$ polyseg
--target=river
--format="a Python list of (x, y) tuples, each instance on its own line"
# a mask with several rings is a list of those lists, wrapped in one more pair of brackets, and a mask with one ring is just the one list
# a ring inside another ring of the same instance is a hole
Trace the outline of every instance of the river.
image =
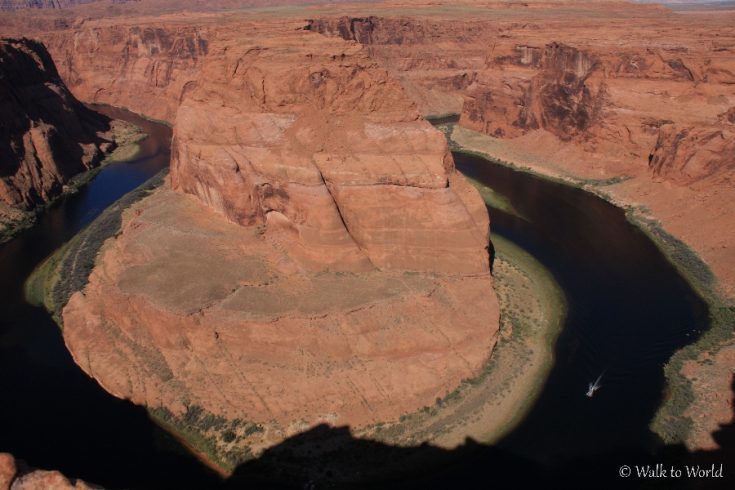
[[(648, 427), (664, 395), (664, 365), (675, 351), (694, 341), (708, 325), (708, 308), (646, 235), (627, 220), (624, 211), (589, 192), (512, 169), (476, 156), (454, 152), (456, 166), (462, 173), (492, 188), (505, 210), (489, 206), (492, 235), (500, 235), (529, 252), (550, 270), (566, 295), (568, 314), (554, 351), (555, 363), (539, 398), (523, 422), (496, 446), (550, 468), (589, 465), (606, 474), (591, 475), (616, 481), (621, 464), (632, 465), (648, 458), (661, 448), (662, 442)], [(585, 396), (589, 384), (602, 374), (601, 387), (592, 398)]]
[(22, 285), (36, 265), (71, 238), (116, 200), (169, 165), (171, 129), (161, 124), (151, 122), (126, 111), (110, 108), (95, 108), (108, 115), (127, 120), (141, 127), (149, 136), (140, 143), (140, 152), (134, 160), (105, 166), (94, 180), (75, 194), (62, 199), (41, 216), (35, 225), (0, 247), (0, 368), (0, 452), (9, 452), (34, 467), (59, 470), (67, 475), (114, 488), (160, 488), (163, 481), (172, 488), (190, 486), (198, 488), (210, 488), (217, 478), (185, 451), (166, 433), (152, 422), (144, 409), (112, 397), (77, 367), (66, 348), (59, 327), (45, 310), (25, 303)]

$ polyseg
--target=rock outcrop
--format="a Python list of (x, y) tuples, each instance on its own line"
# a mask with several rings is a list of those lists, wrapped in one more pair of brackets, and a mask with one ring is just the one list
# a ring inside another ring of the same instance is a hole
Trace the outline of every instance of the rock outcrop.
[[(428, 328), (425, 316), (395, 298), (403, 294), (428, 303), (427, 312), (460, 311), (466, 301), (447, 269), (475, 275), (482, 252), (474, 245), (484, 225), (462, 180), (457, 177), (432, 133), (396, 89), (396, 79), (423, 115), (461, 114), (462, 124), (490, 135), (494, 155), (544, 173), (605, 187), (605, 193), (625, 205), (648, 210), (663, 228), (686, 243), (712, 267), (723, 293), (735, 298), (735, 259), (730, 222), (735, 210), (732, 194), (732, 139), (735, 36), (732, 13), (676, 15), (663, 8), (619, 2), (425, 2), (405, 0), (400, 11), (387, 4), (303, 12), (291, 23), (286, 13), (185, 14), (128, 21), (55, 19), (47, 15), (39, 25), (59, 26), (59, 31), (39, 32), (58, 61), (62, 77), (82, 100), (118, 104), (171, 123), (178, 113), (173, 184), (178, 192), (164, 191), (130, 217), (126, 228), (102, 255), (85, 294), (76, 296), (65, 312), (67, 341), (79, 362), (114, 393), (147, 405), (169, 407), (179, 415), (188, 411), (177, 399), (229, 417), (252, 412), (254, 420), (271, 420), (269, 400), (282, 399), (280, 427), (298, 411), (284, 395), (297, 385), (263, 391), (259, 387), (273, 376), (320, 379), (340, 379), (333, 391), (307, 393), (305, 410), (319, 410), (319, 400), (347, 399), (336, 417), (361, 423), (393, 416), (378, 393), (400, 398), (411, 381), (344, 388), (360, 367), (348, 354), (366, 348), (380, 374), (390, 356), (374, 346), (391, 342), (384, 309)], [(358, 290), (339, 280), (325, 289), (312, 274), (325, 274), (366, 284), (388, 277), (402, 288), (404, 271), (438, 274), (435, 285), (382, 290), (380, 298), (367, 295), (359, 307), (337, 303), (346, 311), (356, 307), (366, 319), (358, 334), (346, 329), (343, 315), (313, 302), (312, 291)], [(412, 371), (419, 352), (453, 350), (467, 340), (454, 329), (443, 347), (406, 329), (422, 342), (397, 346), (398, 369)], [(415, 375), (417, 395), (394, 413), (420, 403), (461, 376), (453, 355), (432, 387), (425, 372)], [(217, 251), (229, 258), (253, 255), (266, 272), (236, 261), (212, 270), (200, 266), (214, 235)], [(269, 326), (276, 325), (303, 351), (284, 350), (287, 361), (260, 357), (280, 340)], [(183, 239), (200, 241), (182, 256), (168, 257), (153, 248)], [(142, 277), (153, 277), (164, 286), (187, 284), (179, 296), (145, 289)], [(314, 328), (333, 332), (324, 356), (304, 332)], [(487, 339), (476, 319), (468, 319), (466, 335)], [(254, 232), (239, 249), (222, 236)], [(225, 339), (257, 360), (250, 364), (218, 339)], [(155, 205), (191, 220), (171, 224)], [(401, 234), (384, 225), (398, 220), (397, 207), (411, 224), (401, 223)], [(346, 89), (372, 94), (370, 99), (349, 99)], [(254, 320), (243, 311), (243, 304), (259, 304)], [(400, 151), (411, 157), (393, 162), (385, 155)], [(390, 340), (365, 343), (366, 331)], [(213, 351), (224, 353), (222, 363), (210, 361)], [(420, 201), (439, 211), (429, 217)], [(427, 232), (431, 227), (448, 231), (440, 236)], [(198, 278), (212, 275), (212, 280), (199, 286)], [(323, 44), (306, 35), (324, 34)], [(257, 373), (243, 378), (230, 372)], [(267, 34), (274, 27), (281, 41)], [(240, 402), (236, 391), (250, 393)], [(364, 405), (351, 405), (364, 394)], [(201, 202), (218, 213), (207, 214)], [(459, 200), (469, 209), (461, 214)]]
[[(735, 295), (734, 250), (721, 233), (702, 233), (702, 228), (722, 229), (721, 221), (731, 210), (732, 168), (732, 87), (735, 82), (735, 34), (732, 29), (732, 12), (690, 15), (674, 14), (664, 8), (609, 2), (541, 2), (493, 4), (493, 11), (458, 5), (454, 15), (411, 15), (394, 13), (387, 7), (373, 9), (372, 14), (313, 16), (306, 28), (328, 36), (353, 40), (367, 46), (372, 56), (398, 78), (424, 114), (461, 113), (461, 125), (497, 139), (491, 146), (508, 148), (497, 156), (521, 165), (542, 166), (550, 173), (597, 182), (613, 182), (636, 179), (621, 199), (654, 210), (665, 226), (695, 248), (713, 268), (730, 295)], [(460, 17), (463, 8), (475, 12), (471, 20)], [(669, 185), (679, 186), (674, 198)]]
[(0, 453), (0, 490), (8, 490), (17, 472), (14, 458), (12, 455), (5, 453)]
[[(525, 4), (495, 3), (492, 8), (503, 15), (486, 16), (479, 10), (472, 20), (433, 16), (394, 15), (387, 7), (372, 15), (313, 17), (305, 28), (330, 36), (351, 40), (368, 46), (371, 54), (399, 79), (424, 114), (461, 113), (461, 125), (505, 140), (544, 131), (588, 154), (587, 162), (606, 158), (606, 174), (628, 174), (646, 169), (647, 159), (657, 145), (660, 126), (668, 121), (686, 128), (706, 126), (714, 130), (723, 128), (718, 115), (732, 105), (729, 88), (735, 81), (732, 35), (725, 19), (708, 16), (687, 19), (687, 35), (680, 34), (683, 18), (658, 7), (602, 2), (592, 5), (574, 1), (551, 4), (540, 2)], [(625, 42), (619, 42), (623, 32), (605, 20), (611, 17), (625, 19)], [(655, 37), (675, 39), (671, 44), (651, 43)], [(701, 36), (707, 36), (709, 45), (701, 42)]]
[(111, 123), (110, 119), (87, 108), (74, 98), (63, 83), (48, 52), (40, 43), (26, 39), (3, 39), (0, 44), (0, 216), (12, 216), (13, 211), (31, 209), (50, 200), (61, 192), (63, 185), (75, 175), (96, 166), (114, 145), (110, 133)]
[(95, 2), (99, 0), (0, 0), (0, 11), (5, 10), (36, 9), (59, 9), (82, 4)]
[(15, 458), (11, 454), (5, 453), (0, 453), (0, 490), (84, 490), (101, 489), (101, 487), (91, 486), (80, 480), (69, 480), (58, 471), (36, 470), (27, 470), (20, 474), (17, 467)]
[(300, 34), (278, 39), (278, 45), (238, 43), (221, 47), (219, 53), (208, 57), (196, 90), (182, 103), (177, 116), (174, 138), (171, 181), (173, 189), (193, 195), (231, 220), (242, 225), (259, 225), (291, 236), (290, 253), (303, 256), (305, 266), (313, 262), (316, 269), (325, 264), (344, 270), (412, 270), (445, 272), (482, 273), (487, 270), (488, 223), (484, 204), (455, 170), (444, 136), (422, 120), (400, 86), (358, 46), (336, 45), (317, 35)]
[[(487, 208), (478, 194), (455, 169), (443, 135), (422, 119), (398, 83), (359, 46), (296, 29), (299, 23), (276, 22), (263, 26), (254, 25), (213, 39), (194, 90), (186, 95), (176, 115), (170, 184), (136, 205), (126, 213), (122, 232), (102, 249), (85, 291), (74, 294), (63, 311), (65, 341), (78, 364), (113, 394), (149, 407), (175, 427), (181, 423), (209, 438), (222, 464), (235, 464), (249, 448), (255, 451), (321, 422), (362, 427), (396, 420), (403, 414), (429, 406), (480, 370), (494, 347), (498, 328), (498, 307), (489, 273)], [(208, 420), (226, 419), (228, 423), (196, 425), (202, 412)]]
[[(735, 55), (735, 12), (729, 10), (677, 15), (663, 8), (610, 2), (569, 2), (495, 3), (492, 9), (482, 10), (461, 5), (430, 16), (428, 9), (410, 16), (385, 9), (312, 17), (309, 28), (328, 36), (349, 39), (367, 45), (372, 55), (401, 80), (424, 114), (461, 113), (461, 125), (493, 137), (484, 139), (460, 130), (462, 143), (536, 172), (604, 187), (604, 193), (616, 202), (645, 211), (652, 220), (692, 248), (710, 266), (718, 281), (712, 286), (732, 303), (735, 293), (735, 238), (731, 224), (735, 209), (733, 170), (735, 163), (734, 111)], [(732, 414), (728, 387), (731, 382), (731, 346), (701, 356), (687, 367), (696, 398), (689, 413), (694, 421), (689, 447), (713, 447), (710, 432)], [(462, 8), (473, 12), (472, 19), (462, 18)], [(714, 374), (710, 381), (702, 381), (702, 371)]]
[(516, 136), (533, 129), (545, 129), (565, 141), (589, 134), (589, 130), (600, 120), (605, 94), (605, 86), (602, 81), (592, 77), (599, 68), (599, 61), (594, 57), (578, 49), (558, 43), (550, 43), (542, 49), (528, 46), (517, 46), (514, 56), (495, 58), (497, 62), (531, 67), (539, 72), (526, 83), (510, 88), (511, 93), (503, 92), (497, 101), (494, 91), (478, 83), (474, 91), (470, 92), (463, 108), (461, 124), (498, 137)]
[(655, 175), (682, 184), (690, 184), (711, 177), (716, 177), (724, 175), (732, 175), (735, 170), (735, 127), (705, 126), (683, 128), (673, 124), (668, 124), (661, 127), (656, 145), (649, 158), (649, 166)]

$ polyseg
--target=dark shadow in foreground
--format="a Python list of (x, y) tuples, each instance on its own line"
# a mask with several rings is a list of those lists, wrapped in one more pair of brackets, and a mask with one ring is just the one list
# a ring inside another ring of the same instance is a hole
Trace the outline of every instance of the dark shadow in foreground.
[[(413, 489), (442, 488), (472, 489), (503, 488), (527, 488), (530, 484), (546, 488), (577, 488), (730, 489), (735, 487), (735, 422), (720, 427), (713, 435), (720, 450), (690, 452), (682, 445), (661, 446), (654, 455), (624, 450), (547, 467), (496, 447), (484, 445), (468, 439), (461, 447), (448, 450), (425, 444), (419, 446), (399, 447), (353, 437), (347, 427), (333, 427), (322, 425), (288, 439), (279, 445), (267, 450), (258, 458), (241, 465), (224, 485), (225, 488), (273, 488), (296, 489), (347, 488), (390, 488)], [(716, 472), (723, 471), (723, 477), (687, 477), (687, 467), (713, 470), (713, 464)], [(640, 477), (639, 472), (647, 468), (656, 473), (656, 465), (667, 472), (659, 477)], [(682, 472), (679, 478), (671, 474), (671, 467)], [(632, 473), (626, 477), (620, 477), (627, 469)], [(731, 387), (735, 393), (735, 375)]]

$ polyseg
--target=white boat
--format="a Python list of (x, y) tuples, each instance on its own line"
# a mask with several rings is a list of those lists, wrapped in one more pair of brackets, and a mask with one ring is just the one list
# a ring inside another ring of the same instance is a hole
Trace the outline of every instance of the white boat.
[(594, 383), (589, 383), (587, 393), (586, 391), (586, 396), (591, 398), (597, 390), (601, 388), (600, 382), (604, 373), (604, 371), (595, 381)]

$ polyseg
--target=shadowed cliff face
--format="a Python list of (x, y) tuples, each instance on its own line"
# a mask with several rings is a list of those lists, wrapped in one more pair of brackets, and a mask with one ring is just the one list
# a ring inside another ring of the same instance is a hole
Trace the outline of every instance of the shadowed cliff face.
[(521, 131), (532, 129), (545, 129), (563, 140), (569, 140), (575, 137), (587, 135), (589, 129), (599, 121), (604, 99), (604, 84), (590, 80), (593, 74), (599, 67), (597, 59), (590, 55), (573, 47), (552, 42), (543, 49), (526, 46), (518, 46), (515, 57), (501, 58), (500, 63), (512, 62), (518, 65), (535, 68), (539, 72), (526, 84), (520, 85), (520, 94), (517, 105), (517, 112), (508, 111), (507, 107), (495, 105), (492, 93), (480, 84), (474, 93), (470, 92), (463, 109), (466, 125), (476, 127), (489, 134), (504, 136), (508, 133), (516, 133), (515, 128)]
[(110, 129), (110, 119), (86, 108), (72, 96), (60, 78), (46, 49), (39, 42), (23, 40), (0, 40), (0, 201), (14, 207), (29, 209), (50, 199), (59, 193), (62, 185), (74, 175), (95, 166), (112, 144), (97, 133)]
[[(360, 17), (343, 16), (338, 18), (330, 19), (308, 19), (305, 29), (329, 36), (338, 36), (345, 40), (353, 41), (367, 45), (399, 45), (420, 44), (432, 38), (437, 38), (436, 23), (408, 18), (385, 18), (376, 16)], [(467, 34), (462, 34), (458, 33), (459, 37)]]

